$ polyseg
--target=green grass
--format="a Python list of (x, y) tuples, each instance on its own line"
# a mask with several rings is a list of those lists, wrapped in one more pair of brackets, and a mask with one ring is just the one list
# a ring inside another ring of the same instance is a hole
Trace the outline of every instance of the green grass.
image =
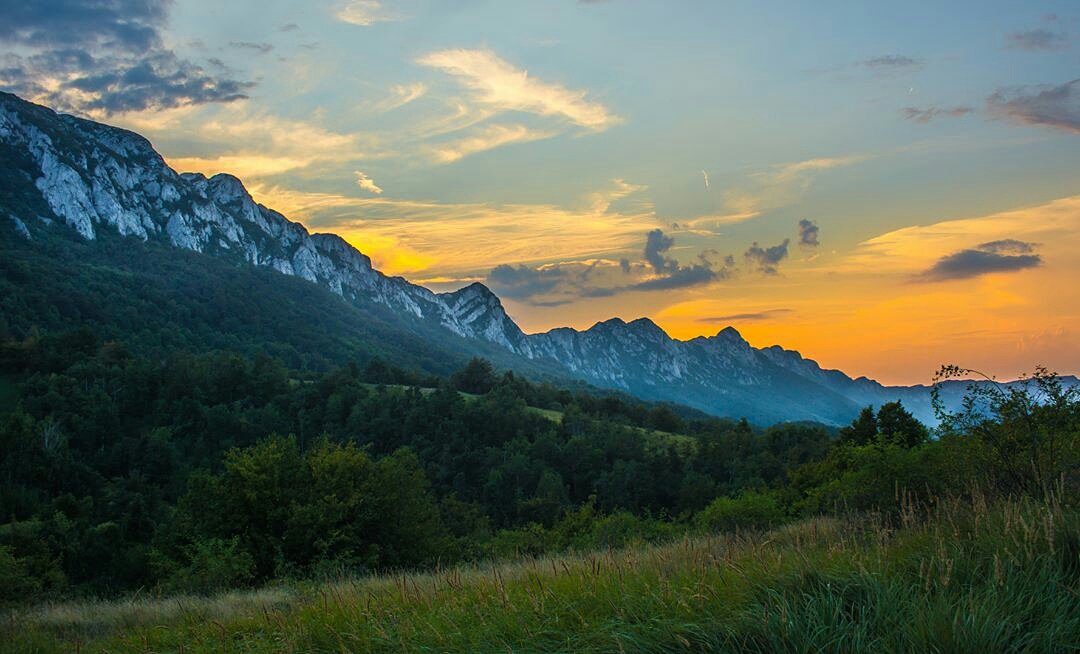
[(664, 545), (459, 567), (422, 573), (347, 579), (316, 585), (299, 584), (210, 598), (142, 597), (124, 601), (50, 605), (14, 610), (0, 622), (0, 640), (9, 651), (62, 652), (402, 652), (656, 652), (681, 651), (820, 652), (1080, 652), (1080, 515), (1074, 510), (1028, 502), (1007, 502), (988, 509), (983, 502), (945, 501), (923, 512), (907, 511), (895, 528), (873, 517), (812, 518), (765, 533), (686, 538)]

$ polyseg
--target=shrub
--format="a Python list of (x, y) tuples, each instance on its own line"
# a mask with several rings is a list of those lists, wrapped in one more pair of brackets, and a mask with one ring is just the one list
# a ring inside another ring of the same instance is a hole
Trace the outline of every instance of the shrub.
[(255, 563), (253, 557), (243, 549), (238, 537), (227, 540), (213, 538), (197, 541), (184, 549), (189, 561), (187, 565), (174, 572), (165, 583), (166, 587), (171, 590), (206, 594), (216, 591), (247, 584), (253, 579), (255, 572)]
[(780, 503), (774, 494), (745, 491), (737, 496), (717, 498), (698, 514), (699, 525), (708, 531), (733, 531), (739, 529), (764, 529), (778, 524), (783, 521), (785, 515)]

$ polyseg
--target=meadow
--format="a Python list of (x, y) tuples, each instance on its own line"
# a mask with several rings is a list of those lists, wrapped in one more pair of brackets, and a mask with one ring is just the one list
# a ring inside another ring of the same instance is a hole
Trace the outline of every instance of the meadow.
[(5, 650), (23, 652), (395, 652), (406, 651), (533, 652), (661, 652), (665, 651), (832, 652), (1063, 652), (1080, 650), (1080, 513), (1055, 499), (989, 499), (974, 491), (966, 496), (920, 502), (909, 495), (896, 515), (865, 513), (807, 518), (771, 530), (713, 534), (691, 533), (667, 543), (453, 566), (445, 569), (282, 584), (206, 597), (135, 595), (123, 600), (47, 604), (8, 611), (1, 629)]

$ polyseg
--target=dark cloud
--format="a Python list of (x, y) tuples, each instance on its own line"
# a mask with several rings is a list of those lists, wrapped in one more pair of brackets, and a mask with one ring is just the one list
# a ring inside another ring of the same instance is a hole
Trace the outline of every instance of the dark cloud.
[(289, 32), (296, 31), (300, 29), (298, 24), (294, 23), (290, 23), (279, 26), (279, 32)]
[(511, 299), (522, 300), (549, 293), (566, 278), (565, 271), (557, 267), (542, 268), (538, 269), (523, 265), (513, 265), (503, 264), (492, 269), (487, 278), (487, 283), (494, 288), (503, 296)]
[(698, 322), (714, 323), (721, 322), (744, 321), (754, 321), (770, 319), (780, 315), (788, 314), (794, 311), (788, 308), (779, 308), (760, 312), (742, 313), (721, 316), (703, 317), (697, 319)]
[(665, 254), (674, 244), (673, 238), (657, 229), (647, 233), (642, 260), (635, 262), (625, 258), (616, 263), (612, 261), (574, 262), (547, 265), (536, 268), (523, 265), (500, 265), (490, 271), (486, 281), (497, 292), (510, 299), (525, 301), (537, 306), (555, 306), (583, 298), (608, 296), (627, 291), (657, 291), (691, 287), (730, 277), (733, 273), (734, 256), (721, 257), (716, 250), (703, 250), (694, 263), (684, 265)]
[(1004, 239), (981, 244), (972, 249), (961, 250), (941, 258), (929, 269), (917, 276), (916, 281), (931, 282), (965, 279), (997, 272), (1013, 272), (1040, 266), (1043, 262), (1042, 256), (1033, 253), (1037, 244), (1011, 239)]
[(1014, 239), (1004, 239), (987, 242), (976, 246), (976, 249), (997, 254), (1026, 254), (1033, 253), (1038, 245), (1037, 243), (1027, 242)]
[(274, 47), (272, 44), (263, 42), (234, 41), (229, 44), (234, 49), (250, 50), (260, 54), (266, 54), (272, 51)]
[(906, 107), (900, 110), (905, 119), (920, 123), (927, 123), (938, 117), (960, 117), (972, 113), (974, 109), (968, 106), (957, 106), (949, 108), (943, 107), (932, 106), (924, 109), (913, 107)]
[(78, 48), (91, 49), (99, 47), (140, 53), (161, 46), (159, 29), (165, 22), (172, 3), (168, 0), (156, 2), (151, 0), (33, 0), (5, 2), (0, 15), (0, 41), (33, 47), (50, 48)]
[(664, 253), (668, 251), (674, 243), (674, 237), (666, 236), (660, 228), (648, 232), (644, 252), (644, 258), (653, 268), (655, 272), (659, 274), (678, 269), (678, 263), (674, 260), (666, 257)]
[(755, 241), (752, 245), (743, 255), (752, 269), (763, 274), (774, 275), (778, 273), (778, 264), (788, 256), (788, 248), (790, 239), (784, 239), (782, 243), (777, 245), (763, 248)]
[(858, 62), (857, 65), (871, 70), (877, 73), (888, 74), (918, 70), (923, 65), (922, 61), (908, 56), (900, 55), (886, 55), (871, 58)]
[(244, 98), (252, 83), (234, 79), (225, 72), (211, 73), (199, 64), (179, 57), (164, 45), (161, 32), (167, 22), (171, 1), (131, 0), (35, 0), (21, 3), (8, 2), (0, 13), (0, 44), (12, 46), (11, 51), (0, 59), (0, 88), (47, 103), (59, 109), (79, 113), (98, 110), (109, 113), (133, 110), (158, 109), (213, 102), (228, 102)]
[(799, 244), (804, 246), (815, 247), (819, 245), (819, 228), (813, 221), (806, 219), (800, 219), (798, 224), (799, 236)]
[(1006, 39), (1008, 48), (1035, 52), (1040, 51), (1055, 51), (1065, 49), (1068, 45), (1068, 36), (1064, 33), (1040, 28), (1027, 31), (1015, 32), (1007, 35)]
[(630, 287), (634, 290), (650, 291), (659, 290), (668, 290), (696, 286), (708, 283), (727, 275), (717, 271), (710, 267), (700, 264), (693, 264), (688, 266), (679, 267), (662, 276), (640, 282)]
[(664, 254), (674, 245), (674, 238), (666, 235), (659, 229), (654, 229), (647, 234), (643, 255), (645, 260), (656, 276), (628, 287), (634, 290), (666, 290), (701, 285), (715, 280), (729, 277), (731, 273), (729, 266), (735, 261), (730, 255), (723, 260), (723, 264), (717, 264), (712, 259), (720, 255), (716, 250), (708, 249), (699, 253), (697, 262), (689, 265), (684, 265)]
[(1073, 133), (1080, 133), (1080, 79), (1076, 79), (1057, 86), (1018, 87), (1007, 89), (999, 89), (987, 100), (988, 108), (994, 114), (1024, 124), (1045, 126)]

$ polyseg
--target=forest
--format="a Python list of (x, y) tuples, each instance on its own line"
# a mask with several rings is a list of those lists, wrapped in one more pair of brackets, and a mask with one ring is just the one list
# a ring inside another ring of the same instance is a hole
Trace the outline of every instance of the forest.
[(688, 535), (763, 530), (815, 516), (866, 513), (896, 518), (906, 502), (971, 495), (975, 487), (992, 497), (1077, 498), (1080, 401), (1049, 372), (1038, 370), (1024, 390), (974, 390), (966, 407), (931, 433), (897, 402), (866, 410), (840, 431), (811, 424), (780, 424), (764, 428), (608, 394), (573, 391), (499, 371), (484, 359), (473, 359), (447, 377), (398, 369), (378, 357), (324, 372), (293, 370), (266, 353), (253, 356), (221, 351), (142, 356), (122, 341), (103, 341), (86, 328), (8, 340), (0, 348), (0, 452), (0, 600), (9, 605), (82, 597), (113, 597), (135, 592), (205, 594), (284, 581), (321, 580), (572, 551), (608, 550), (638, 543), (663, 544)]

